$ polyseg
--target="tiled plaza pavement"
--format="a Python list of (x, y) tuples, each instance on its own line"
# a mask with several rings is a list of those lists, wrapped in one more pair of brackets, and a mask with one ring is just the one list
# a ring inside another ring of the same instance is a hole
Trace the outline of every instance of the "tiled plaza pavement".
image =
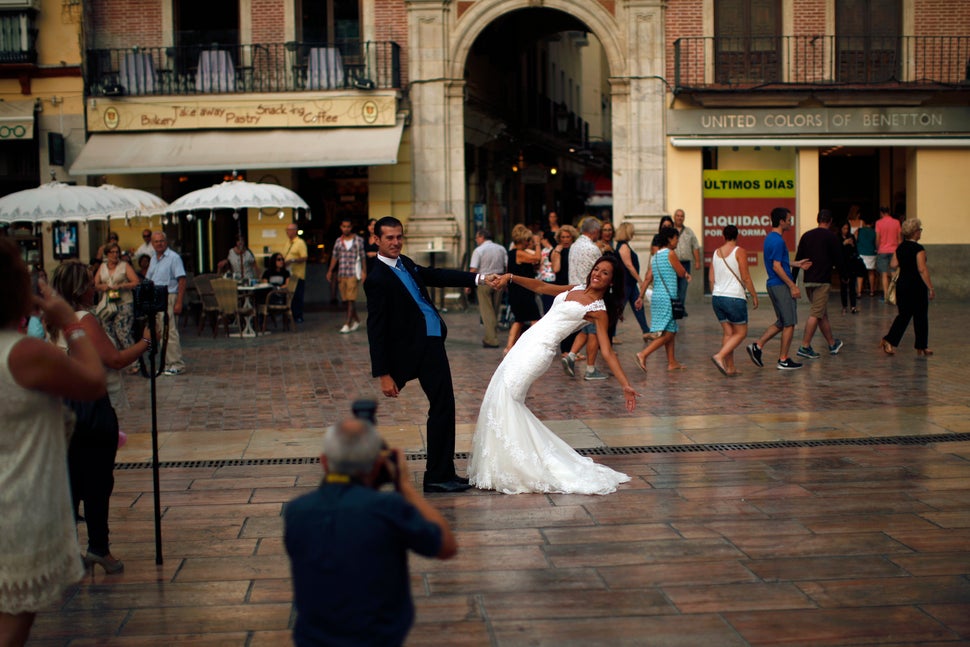
[[(896, 357), (885, 357), (875, 348), (895, 310), (866, 298), (861, 316), (834, 314), (835, 331), (847, 344), (839, 357), (824, 356), (797, 373), (755, 368), (743, 353), (737, 358), (743, 376), (725, 380), (708, 360), (721, 335), (707, 303), (693, 303), (678, 340), (678, 357), (688, 370), (668, 375), (661, 355), (649, 357), (647, 377), (633, 365), (632, 354), (641, 347), (633, 320), (621, 324), (619, 356), (643, 396), (635, 413), (625, 413), (615, 379), (597, 383), (568, 378), (554, 365), (533, 390), (529, 405), (574, 447), (596, 449), (597, 459), (634, 477), (610, 496), (459, 494), (432, 497), (459, 533), (460, 554), (446, 563), (414, 557), (410, 565), (418, 618), (408, 645), (857, 645), (970, 644), (970, 405), (964, 337), (970, 306), (946, 303), (931, 306), (931, 345), (938, 354), (924, 361), (913, 356), (911, 330)], [(188, 371), (183, 377), (158, 379), (164, 565), (155, 566), (151, 471), (142, 464), (150, 455), (147, 380), (128, 378), (132, 408), (121, 416), (130, 443), (119, 452), (112, 516), (113, 551), (128, 565), (123, 576), (90, 575), (59, 607), (40, 614), (30, 645), (286, 645), (292, 623), (291, 596), (279, 514), (283, 503), (316, 485), (321, 466), (301, 459), (318, 455), (322, 428), (348, 412), (353, 398), (380, 396), (369, 373), (366, 334), (339, 335), (340, 314), (312, 311), (299, 331), (246, 341), (183, 333)], [(449, 343), (459, 411), (459, 452), (467, 451), (481, 395), (502, 351), (481, 349), (476, 313), (448, 312)], [(380, 398), (379, 423), (391, 444), (422, 453), (426, 401), (415, 383), (397, 401)], [(770, 309), (752, 313), (752, 338), (770, 322)], [(880, 441), (896, 436), (927, 436), (927, 442)]]

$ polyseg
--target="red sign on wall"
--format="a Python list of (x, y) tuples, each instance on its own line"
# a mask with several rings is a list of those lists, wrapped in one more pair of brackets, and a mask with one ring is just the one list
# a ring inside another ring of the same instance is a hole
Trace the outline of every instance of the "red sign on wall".
[[(758, 171), (704, 171), (703, 233), (704, 263), (708, 266), (716, 249), (724, 244), (723, 230), (726, 225), (735, 225), (739, 231), (738, 244), (748, 251), (748, 262), (752, 265), (758, 265), (758, 254), (762, 251), (765, 237), (771, 230), (770, 212), (777, 207), (787, 208), (794, 213), (795, 205), (794, 170), (762, 170)], [(795, 229), (790, 229), (783, 235), (790, 250), (795, 248)]]

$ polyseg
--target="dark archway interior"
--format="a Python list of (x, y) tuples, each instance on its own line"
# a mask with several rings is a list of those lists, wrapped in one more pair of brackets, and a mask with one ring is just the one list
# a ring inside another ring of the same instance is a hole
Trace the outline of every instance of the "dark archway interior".
[(562, 222), (574, 222), (587, 214), (602, 215), (610, 206), (611, 153), (609, 138), (609, 98), (603, 71), (605, 55), (600, 44), (581, 20), (558, 10), (535, 8), (509, 12), (487, 26), (472, 45), (465, 67), (466, 92), (465, 111), (465, 162), (470, 213), (469, 233), (483, 225), (495, 232), (498, 241), (507, 243), (510, 230), (516, 223), (545, 224), (547, 211), (556, 210)]

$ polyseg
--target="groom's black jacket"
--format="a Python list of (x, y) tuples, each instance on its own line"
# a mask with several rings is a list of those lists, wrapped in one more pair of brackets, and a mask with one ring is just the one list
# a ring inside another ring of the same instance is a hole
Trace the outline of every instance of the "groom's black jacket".
[[(367, 326), (373, 377), (389, 374), (399, 389), (417, 376), (417, 369), (423, 356), (428, 339), (424, 315), (394, 270), (378, 259), (364, 283), (368, 311)], [(415, 280), (422, 298), (431, 303), (427, 287), (475, 287), (475, 274), (456, 270), (419, 267), (408, 257), (401, 255), (399, 261)], [(446, 324), (434, 310), (440, 321), (443, 342), (447, 334)]]

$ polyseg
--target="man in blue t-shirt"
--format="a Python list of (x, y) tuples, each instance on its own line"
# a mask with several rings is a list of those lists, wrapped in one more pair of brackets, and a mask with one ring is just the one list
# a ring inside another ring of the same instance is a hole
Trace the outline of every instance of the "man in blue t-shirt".
[(776, 322), (769, 326), (759, 340), (745, 347), (751, 359), (759, 367), (764, 366), (762, 357), (764, 345), (780, 332), (782, 336), (777, 366), (778, 370), (795, 370), (801, 368), (802, 364), (793, 361), (788, 354), (797, 322), (797, 300), (800, 296), (800, 291), (792, 276), (791, 265), (806, 270), (812, 265), (808, 260), (799, 260), (789, 263), (789, 253), (782, 234), (791, 228), (794, 218), (789, 210), (779, 206), (771, 211), (772, 231), (765, 237), (763, 254), (767, 274), (766, 288), (777, 317)]
[[(400, 450), (382, 452), (383, 442), (369, 421), (354, 417), (328, 429), (324, 439), (324, 454), (320, 457), (326, 476), (319, 488), (288, 503), (284, 509), (284, 544), (290, 558), (296, 616), (293, 637), (296, 647), (322, 646), (386, 646), (403, 644), (415, 617), (407, 557), (409, 549), (427, 557), (447, 559), (457, 554), (457, 542), (444, 517), (417, 492)], [(388, 481), (395, 483), (396, 493), (377, 489)]]

